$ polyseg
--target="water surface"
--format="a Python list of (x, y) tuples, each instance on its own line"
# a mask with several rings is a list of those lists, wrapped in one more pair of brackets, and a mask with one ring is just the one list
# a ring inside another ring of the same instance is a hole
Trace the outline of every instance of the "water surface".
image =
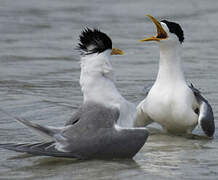
[[(158, 18), (179, 22), (185, 31), (185, 42), (183, 48), (183, 62), (187, 80), (200, 89), (208, 99), (213, 107), (215, 118), (218, 119), (218, 85), (217, 81), (218, 73), (218, 38), (217, 34), (218, 24), (218, 1), (191, 0), (177, 1), (171, 0), (165, 1), (151, 0), (128, 1), (72, 0), (36, 0), (22, 0), (18, 1), (6, 0), (0, 0), (0, 107), (17, 116), (23, 117), (37, 123), (59, 126), (63, 125), (82, 102), (82, 96), (78, 82), (80, 73), (79, 56), (75, 49), (81, 29), (87, 26), (99, 28), (112, 38), (114, 47), (121, 48), (127, 53), (123, 56), (116, 56), (111, 59), (117, 78), (117, 86), (124, 97), (137, 104), (144, 98), (143, 88), (151, 85), (154, 81), (157, 71), (159, 54), (157, 44), (151, 42), (147, 43), (139, 43), (138, 40), (143, 38), (147, 35), (154, 33), (154, 26), (144, 15), (148, 13)], [(165, 134), (160, 133), (152, 133), (145, 145), (133, 160), (127, 160), (105, 161), (101, 160), (83, 161), (46, 157), (30, 157), (6, 150), (0, 150), (0, 179), (8, 180), (39, 179), (37, 180), (48, 179), (56, 180), (65, 179), (140, 179), (217, 179), (218, 173), (218, 137), (217, 132), (213, 140), (209, 140), (202, 138), (181, 137)], [(40, 141), (41, 139), (9, 117), (1, 113), (0, 128), (0, 142), (27, 142)], [(201, 135), (201, 131), (196, 128), (195, 133)]]

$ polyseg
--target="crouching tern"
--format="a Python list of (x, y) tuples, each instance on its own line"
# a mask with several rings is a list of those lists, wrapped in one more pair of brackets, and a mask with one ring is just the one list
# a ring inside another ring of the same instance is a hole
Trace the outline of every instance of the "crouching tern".
[(0, 144), (0, 147), (10, 150), (28, 153), (36, 155), (77, 158), (81, 159), (96, 158), (132, 158), (141, 148), (144, 144), (148, 136), (148, 131), (144, 128), (134, 128), (133, 126), (134, 116), (136, 112), (136, 107), (121, 96), (114, 83), (114, 75), (111, 63), (110, 62), (110, 55), (116, 55), (123, 54), (123, 51), (118, 49), (112, 48), (112, 41), (106, 34), (98, 30), (86, 28), (88, 29), (83, 30), (80, 36), (80, 42), (78, 46), (82, 56), (81, 59), (81, 68), (80, 83), (84, 98), (83, 104), (73, 116), (65, 125), (64, 127), (52, 127), (39, 125), (20, 118), (14, 117), (17, 121), (36, 132), (49, 138), (49, 141), (36, 143), (12, 143)]
[(183, 31), (179, 24), (165, 20), (160, 22), (152, 16), (147, 15), (152, 21), (156, 25), (157, 35), (141, 40), (141, 42), (150, 41), (157, 41), (160, 49), (159, 71), (155, 82), (149, 91), (148, 91), (144, 100), (140, 102), (137, 108), (137, 115), (134, 124), (137, 126), (145, 126), (153, 122), (159, 123), (167, 132), (179, 134), (191, 133), (197, 124), (201, 127), (204, 133), (209, 137), (213, 136), (215, 129), (213, 112), (209, 103), (193, 85), (188, 85), (186, 82), (180, 60), (181, 44), (183, 43), (184, 39)]

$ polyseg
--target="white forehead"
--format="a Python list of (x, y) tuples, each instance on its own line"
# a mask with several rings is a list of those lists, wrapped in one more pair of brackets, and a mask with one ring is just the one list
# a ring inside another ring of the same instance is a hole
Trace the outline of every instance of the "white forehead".
[(160, 21), (161, 25), (166, 32), (169, 33), (169, 29), (167, 25), (165, 23), (161, 22)]

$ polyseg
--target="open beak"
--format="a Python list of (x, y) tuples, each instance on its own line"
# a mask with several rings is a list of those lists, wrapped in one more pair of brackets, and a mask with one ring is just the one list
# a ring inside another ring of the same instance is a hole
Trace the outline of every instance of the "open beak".
[(163, 40), (168, 38), (168, 35), (167, 34), (161, 25), (159, 21), (150, 15), (148, 13), (147, 17), (148, 16), (156, 26), (157, 31), (157, 35), (156, 36), (152, 36), (152, 37), (140, 40), (140, 42), (149, 41), (158, 41)]
[(125, 52), (117, 48), (112, 48), (111, 56), (112, 55), (123, 55), (124, 53)]

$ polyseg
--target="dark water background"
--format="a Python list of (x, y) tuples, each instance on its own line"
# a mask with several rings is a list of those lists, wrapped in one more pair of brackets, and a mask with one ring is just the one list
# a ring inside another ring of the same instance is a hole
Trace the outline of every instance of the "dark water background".
[[(151, 0), (128, 1), (68, 0), (0, 0), (0, 107), (17, 116), (23, 117), (37, 123), (60, 126), (65, 122), (82, 102), (82, 96), (78, 82), (80, 71), (78, 52), (74, 49), (76, 45), (81, 29), (86, 26), (99, 28), (110, 36), (113, 40), (114, 46), (122, 49), (127, 53), (123, 56), (112, 57), (112, 61), (117, 77), (117, 85), (122, 95), (132, 102), (137, 103), (144, 98), (143, 87), (151, 85), (154, 81), (157, 72), (159, 52), (156, 43), (139, 43), (138, 40), (154, 33), (154, 26), (144, 15), (148, 13), (158, 18), (179, 22), (185, 31), (185, 39), (183, 55), (183, 62), (187, 80), (200, 88), (213, 107), (217, 126), (218, 110), (218, 35), (218, 1), (214, 0), (207, 1), (203, 0), (185, 0), (181, 1), (169, 0), (165, 1)], [(132, 160), (106, 161), (99, 160), (85, 161), (77, 161), (45, 157), (28, 157), (6, 150), (0, 150), (0, 180), (28, 180), (93, 179), (134, 179), (138, 180), (153, 179), (217, 179), (218, 173), (218, 137), (217, 133), (212, 141), (201, 139), (193, 139), (162, 134), (151, 135), (143, 148)], [(39, 141), (40, 138), (9, 117), (0, 112), (0, 142), (28, 142)], [(202, 134), (198, 128), (195, 133)]]

